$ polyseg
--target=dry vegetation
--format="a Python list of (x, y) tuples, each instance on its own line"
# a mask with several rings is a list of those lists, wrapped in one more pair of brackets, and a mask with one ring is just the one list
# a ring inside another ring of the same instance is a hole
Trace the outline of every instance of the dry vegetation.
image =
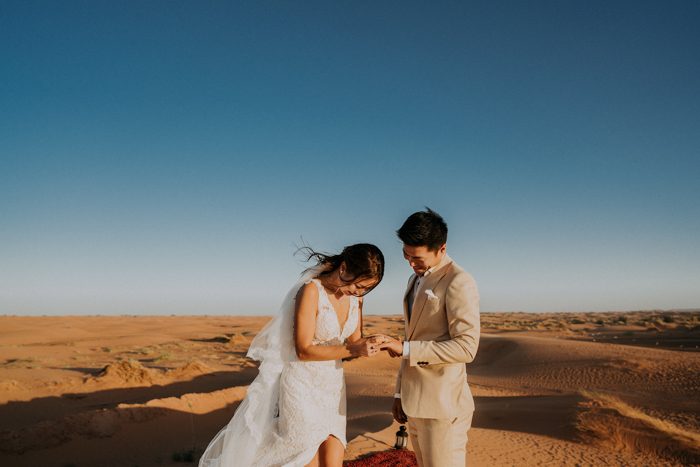
[(648, 311), (614, 312), (562, 313), (483, 313), (481, 317), (482, 333), (524, 332), (600, 342), (656, 347), (677, 350), (696, 351), (700, 350), (700, 311), (696, 310), (686, 311)]

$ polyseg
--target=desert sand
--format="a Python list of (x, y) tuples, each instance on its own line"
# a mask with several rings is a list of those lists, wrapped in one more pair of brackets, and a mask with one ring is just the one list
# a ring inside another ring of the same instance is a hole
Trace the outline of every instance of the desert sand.
[[(257, 372), (255, 363), (244, 358), (249, 342), (269, 318), (259, 317), (190, 316), (34, 317), (0, 316), (0, 466), (192, 466), (215, 433), (228, 422)], [(700, 311), (685, 311), (606, 313), (482, 313), (482, 335), (478, 358), (468, 366), (469, 380), (477, 404), (472, 429), (469, 433), (468, 460), (471, 466), (688, 465), (700, 462)], [(348, 392), (348, 462), (391, 449), (398, 426), (389, 414), (398, 360), (383, 354), (375, 359), (358, 359), (345, 363)], [(364, 322), (365, 334), (384, 333), (402, 336), (402, 318), (395, 316), (367, 316)]]

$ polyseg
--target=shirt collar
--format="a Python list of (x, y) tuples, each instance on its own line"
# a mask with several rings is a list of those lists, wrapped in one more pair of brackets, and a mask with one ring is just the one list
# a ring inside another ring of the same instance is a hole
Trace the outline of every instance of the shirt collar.
[(422, 276), (417, 276), (418, 280), (419, 281), (428, 276), (432, 273), (437, 269), (439, 268), (442, 263), (442, 261), (434, 266), (425, 271)]
[(421, 279), (428, 276), (433, 273), (437, 270), (442, 268), (445, 265), (450, 262), (451, 262), (451, 260), (447, 254), (445, 254), (439, 263), (428, 269), (422, 276), (418, 276), (418, 280), (422, 280)]
[(424, 277), (426, 277), (432, 274), (439, 269), (440, 269), (447, 264), (452, 262), (452, 258), (451, 258), (445, 254), (440, 261), (440, 262), (431, 268), (424, 272), (422, 276), (418, 276), (418, 280), (419, 280)]

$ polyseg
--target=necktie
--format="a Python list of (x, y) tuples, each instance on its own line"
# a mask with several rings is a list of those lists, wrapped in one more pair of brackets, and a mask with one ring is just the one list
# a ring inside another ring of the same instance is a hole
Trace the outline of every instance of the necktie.
[(411, 318), (413, 305), (415, 301), (415, 297), (420, 283), (421, 278), (419, 275), (414, 281), (413, 286), (409, 292), (407, 302), (407, 309), (409, 322)]

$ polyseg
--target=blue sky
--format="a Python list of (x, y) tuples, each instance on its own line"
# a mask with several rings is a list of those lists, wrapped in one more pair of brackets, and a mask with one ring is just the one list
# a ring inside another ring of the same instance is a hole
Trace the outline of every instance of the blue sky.
[(400, 296), (409, 273), (394, 233), (408, 215), (428, 205), (442, 214), (450, 226), (449, 253), (478, 280), (483, 311), (617, 310), (700, 307), (700, 16), (700, 3), (693, 1), (650, 2), (57, 2), (0, 2), (0, 314), (271, 314), (303, 266), (292, 254), (301, 237), (318, 250), (334, 251), (354, 242), (373, 242), (383, 249), (388, 260), (385, 281), (366, 299), (368, 313), (400, 313)]

